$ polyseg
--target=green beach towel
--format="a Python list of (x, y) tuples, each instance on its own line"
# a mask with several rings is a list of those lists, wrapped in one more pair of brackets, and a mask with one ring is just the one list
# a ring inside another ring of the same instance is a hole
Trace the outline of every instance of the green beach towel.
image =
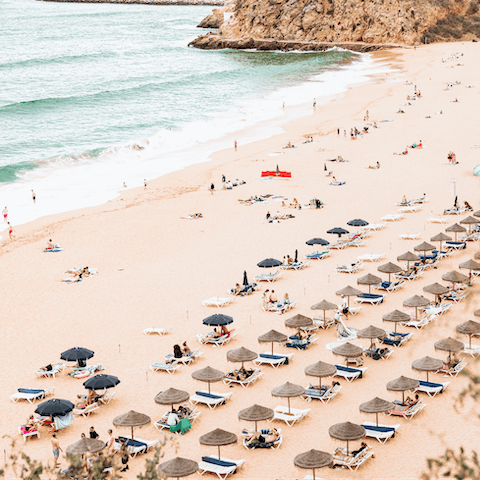
[(170, 431), (173, 433), (177, 432), (180, 430), (182, 435), (191, 428), (191, 423), (187, 417), (186, 417), (179, 421), (179, 423), (173, 426), (170, 426)]

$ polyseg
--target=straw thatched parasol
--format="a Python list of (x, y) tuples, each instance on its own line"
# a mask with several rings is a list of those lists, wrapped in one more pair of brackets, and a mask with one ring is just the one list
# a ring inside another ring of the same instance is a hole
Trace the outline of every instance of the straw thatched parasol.
[(414, 296), (407, 299), (403, 301), (403, 306), (410, 307), (414, 307), (415, 309), (415, 318), (417, 322), (418, 320), (418, 307), (425, 307), (429, 305), (430, 305), (430, 301), (424, 297), (418, 295), (414, 295)]
[(460, 351), (464, 349), (464, 344), (461, 342), (450, 337), (448, 337), (448, 338), (437, 341), (434, 345), (435, 349), (445, 351), (447, 351), (451, 353), (455, 353)]
[(370, 326), (361, 330), (357, 331), (357, 337), (360, 338), (367, 338), (371, 339), (370, 352), (370, 353), (373, 359), (373, 353), (374, 339), (384, 337), (386, 336), (386, 331), (380, 328), (370, 325)]
[(448, 293), (450, 290), (446, 287), (438, 283), (434, 283), (424, 287), (423, 290), (424, 291), (435, 295), (435, 304), (439, 303), (439, 296)]
[(397, 323), (408, 321), (410, 320), (410, 315), (398, 310), (395, 310), (391, 312), (382, 316), (382, 321), (393, 322), (395, 325), (395, 331), (394, 329), (395, 335), (397, 332)]
[(78, 441), (70, 445), (66, 449), (66, 453), (72, 455), (84, 455), (90, 453), (96, 453), (104, 449), (106, 445), (104, 441), (101, 441), (97, 439), (89, 438), (83, 438)]
[(232, 444), (237, 442), (237, 435), (218, 428), (208, 433), (203, 435), (199, 439), (200, 444), (205, 445), (218, 447), (218, 458), (220, 461), (221, 457), (220, 447), (223, 446)]
[(391, 262), (388, 262), (388, 263), (381, 265), (377, 268), (377, 270), (383, 273), (387, 273), (389, 277), (388, 282), (391, 283), (391, 274), (399, 273), (404, 270), (399, 266)]
[(131, 410), (124, 414), (118, 416), (113, 419), (113, 425), (118, 426), (131, 427), (131, 434), (132, 440), (134, 437), (134, 427), (138, 426), (142, 426), (150, 423), (151, 419), (150, 417), (144, 414)]
[(479, 316), (480, 318), (480, 309), (479, 309), (475, 311), (474, 310), (474, 315), (477, 316)]
[(472, 214), (474, 217), (480, 217), (480, 210), (477, 211)]
[(456, 271), (451, 271), (442, 275), (442, 279), (446, 281), (449, 281), (453, 283), (462, 283), (469, 279), (468, 278), (468, 277)]
[(410, 261), (420, 261), (421, 259), (419, 256), (414, 254), (409, 251), (407, 251), (407, 252), (397, 257), (397, 261), (407, 261), (407, 269), (409, 269), (409, 265)]
[(198, 463), (194, 461), (179, 457), (173, 459), (162, 463), (157, 467), (158, 474), (165, 475), (168, 477), (174, 477), (178, 478), (188, 476), (194, 473), (198, 470)]
[(474, 259), (476, 260), (480, 260), (480, 252), (478, 252), (474, 254)]
[(326, 300), (322, 300), (322, 301), (312, 306), (311, 307), (312, 310), (323, 310), (324, 314), (323, 316), (324, 324), (324, 328), (326, 325), (326, 311), (329, 310), (337, 310), (339, 306), (335, 304)]
[(296, 397), (304, 394), (306, 389), (301, 386), (297, 385), (287, 382), (280, 386), (274, 388), (271, 392), (272, 396), (287, 398), (288, 404), (288, 414), (290, 414), (290, 398)]
[(430, 244), (426, 242), (422, 242), (422, 243), (414, 247), (414, 251), (419, 251), (423, 252), (423, 261), (425, 264), (426, 260), (426, 252), (429, 251), (434, 250), (435, 248), (435, 246)]
[(352, 344), (348, 342), (343, 344), (336, 347), (332, 350), (333, 353), (340, 356), (344, 356), (347, 364), (348, 358), (354, 358), (359, 357), (363, 355), (363, 349), (360, 347)]
[(233, 362), (242, 362), (242, 369), (244, 366), (244, 362), (253, 360), (257, 358), (258, 354), (244, 347), (241, 347), (236, 349), (228, 351), (227, 354), (227, 360)]
[(376, 424), (378, 427), (378, 413), (386, 412), (391, 410), (395, 408), (395, 404), (377, 397), (376, 397), (371, 400), (363, 403), (359, 405), (360, 412), (371, 413), (376, 413)]
[(468, 225), (469, 227), (469, 233), (471, 230), (471, 226), (479, 223), (480, 221), (477, 219), (471, 216), (468, 216), (460, 221), (459, 223), (463, 225)]
[(355, 424), (348, 422), (336, 424), (329, 428), (329, 435), (334, 438), (347, 442), (347, 455), (349, 451), (349, 441), (353, 440), (357, 440), (365, 437), (366, 433), (365, 429), (363, 426)]
[(469, 339), (469, 348), (471, 348), (471, 337), (480, 335), (480, 323), (470, 320), (466, 322), (458, 325), (457, 325), (456, 329), (459, 333), (467, 335)]
[(312, 469), (313, 473), (312, 479), (315, 480), (316, 478), (315, 473), (315, 469), (322, 468), (327, 466), (331, 466), (333, 462), (333, 457), (331, 454), (313, 449), (309, 451), (298, 455), (294, 459), (294, 464), (298, 467), (305, 469)]
[(423, 358), (416, 360), (412, 363), (412, 368), (421, 371), (425, 371), (427, 375), (427, 382), (429, 381), (428, 374), (430, 372), (435, 372), (443, 368), (443, 360), (437, 359), (427, 356), (423, 357)]
[(405, 391), (412, 390), (416, 388), (420, 385), (418, 380), (417, 380), (402, 376), (401, 376), (396, 379), (388, 382), (386, 386), (387, 390), (396, 391), (402, 391), (402, 405), (405, 401), (404, 395)]
[(480, 263), (470, 259), (465, 262), (459, 264), (459, 268), (468, 269), (469, 271), (469, 285), (471, 285), (472, 271), (473, 270), (479, 270), (480, 268)]
[(271, 343), (271, 352), (273, 356), (273, 343), (282, 343), (288, 340), (288, 336), (275, 330), (270, 330), (270, 331), (258, 337), (258, 339), (257, 339), (259, 343)]
[(439, 250), (441, 253), (442, 249), (442, 243), (445, 241), (451, 241), (452, 239), (451, 237), (446, 235), (442, 232), (440, 232), (440, 233), (430, 238), (430, 241), (435, 242), (439, 241)]
[(321, 379), (324, 377), (330, 377), (334, 375), (337, 370), (336, 366), (320, 361), (316, 363), (308, 366), (304, 370), (306, 375), (310, 376), (319, 377), (319, 389), (321, 392)]
[(255, 404), (255, 405), (242, 410), (238, 413), (238, 417), (243, 420), (249, 421), (253, 421), (255, 424), (255, 431), (257, 431), (257, 421), (263, 421), (271, 419), (274, 417), (274, 412), (272, 409)]
[(338, 295), (342, 297), (347, 297), (347, 306), (349, 306), (349, 298), (352, 296), (357, 296), (363, 293), (363, 292), (353, 287), (349, 286), (348, 286), (336, 292), (336, 295)]
[(463, 232), (467, 231), (466, 230), (466, 229), (456, 223), (446, 228), (445, 231), (451, 233), (449, 232), (453, 232), (455, 235), (455, 242), (457, 242), (457, 234)]
[(186, 401), (190, 398), (190, 394), (187, 392), (173, 388), (169, 388), (168, 390), (162, 391), (157, 394), (154, 398), (155, 402), (162, 405), (171, 405), (173, 411), (173, 405), (182, 403)]
[(295, 328), (302, 328), (307, 327), (313, 325), (313, 320), (310, 318), (300, 314), (298, 314), (286, 320), (285, 321), (285, 325), (286, 327)]
[(368, 273), (368, 274), (357, 279), (357, 284), (364, 285), (368, 285), (369, 289), (369, 295), (371, 292), (371, 286), (373, 285), (377, 285), (382, 283), (382, 279), (372, 274)]
[(208, 382), (208, 393), (210, 393), (210, 384), (213, 383), (218, 382), (224, 379), (225, 375), (224, 373), (209, 366), (202, 369), (194, 371), (191, 375), (194, 379), (204, 382)]

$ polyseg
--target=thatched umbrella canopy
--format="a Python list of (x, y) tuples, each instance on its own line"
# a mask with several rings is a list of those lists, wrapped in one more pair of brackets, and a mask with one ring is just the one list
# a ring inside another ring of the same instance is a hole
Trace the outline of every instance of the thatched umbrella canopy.
[(357, 284), (362, 285), (368, 285), (369, 289), (369, 295), (371, 292), (371, 286), (373, 285), (377, 285), (382, 283), (382, 279), (379, 277), (369, 273), (368, 274), (357, 279)]
[(442, 275), (442, 279), (453, 283), (462, 283), (469, 279), (468, 278), (468, 277), (456, 271), (451, 271)]
[(66, 453), (72, 455), (83, 455), (91, 453), (96, 453), (104, 449), (106, 445), (104, 441), (86, 437), (88, 438), (82, 438), (76, 442), (70, 445), (66, 449)]
[(227, 351), (227, 360), (231, 362), (242, 362), (242, 368), (244, 368), (244, 362), (253, 360), (257, 358), (258, 354), (244, 347), (241, 347), (233, 350)]
[(471, 285), (472, 271), (473, 270), (480, 270), (480, 263), (477, 262), (471, 259), (467, 261), (459, 264), (459, 268), (461, 268), (469, 270), (469, 285)]
[(243, 420), (249, 421), (253, 421), (255, 424), (255, 431), (257, 431), (257, 421), (263, 421), (271, 419), (274, 417), (274, 412), (272, 409), (255, 404), (255, 405), (242, 410), (238, 413), (238, 417)]
[(388, 263), (381, 265), (377, 268), (377, 270), (383, 273), (387, 273), (389, 277), (388, 278), (388, 282), (391, 283), (391, 274), (399, 273), (404, 270), (399, 266), (391, 262), (388, 262)]
[(349, 298), (352, 296), (357, 296), (363, 293), (363, 292), (353, 287), (349, 286), (348, 286), (336, 292), (336, 295), (338, 295), (342, 297), (347, 297), (347, 304), (349, 307)]
[(374, 339), (380, 338), (386, 336), (386, 331), (380, 328), (371, 325), (368, 327), (358, 331), (357, 333), (357, 337), (360, 338), (367, 338), (371, 339), (371, 344), (370, 349), (371, 355), (373, 358), (373, 353)]
[(430, 251), (435, 249), (435, 246), (426, 242), (422, 242), (422, 243), (414, 247), (414, 251), (419, 251), (423, 252), (423, 261), (425, 264), (426, 260), (426, 257), (427, 251)]
[(395, 404), (377, 397), (376, 397), (371, 400), (360, 404), (359, 408), (361, 412), (370, 413), (376, 413), (376, 423), (378, 427), (378, 413), (386, 412), (391, 410), (395, 408)]
[(142, 426), (150, 423), (151, 419), (150, 417), (144, 414), (131, 410), (124, 414), (118, 416), (113, 419), (113, 424), (116, 426), (131, 427), (131, 434), (132, 440), (134, 437), (134, 427), (138, 426)]
[(329, 377), (334, 376), (337, 370), (336, 366), (320, 361), (316, 363), (308, 366), (307, 366), (304, 371), (306, 375), (310, 376), (319, 377), (319, 389), (321, 392), (321, 379), (324, 377)]
[(457, 242), (457, 234), (462, 232), (466, 232), (466, 229), (456, 223), (452, 225), (448, 227), (447, 227), (445, 231), (451, 233), (449, 232), (453, 232), (455, 235), (455, 242)]
[(418, 380), (413, 379), (403, 376), (401, 376), (396, 379), (388, 382), (386, 386), (387, 390), (396, 391), (402, 391), (402, 403), (405, 404), (404, 391), (412, 390), (416, 388), (420, 385)]
[(479, 309), (475, 311), (474, 310), (474, 315), (477, 316), (479, 316), (480, 318), (480, 309)]
[(298, 467), (305, 469), (312, 469), (313, 473), (313, 480), (317, 479), (316, 478), (315, 473), (315, 469), (322, 468), (327, 466), (331, 466), (333, 462), (333, 456), (328, 453), (312, 449), (310, 451), (297, 455), (294, 459), (294, 464)]
[(456, 329), (459, 333), (467, 335), (469, 339), (469, 348), (471, 348), (471, 337), (474, 336), (479, 336), (480, 334), (480, 323), (470, 320), (466, 322), (458, 325), (457, 325)]
[(208, 393), (210, 393), (210, 384), (224, 380), (225, 375), (224, 373), (209, 366), (202, 369), (194, 371), (191, 375), (194, 379), (204, 382), (208, 382)]
[(394, 331), (396, 335), (397, 332), (397, 323), (404, 322), (410, 320), (410, 315), (409, 315), (404, 312), (397, 310), (395, 310), (382, 316), (382, 321), (392, 322), (396, 325)]
[(472, 214), (474, 217), (480, 217), (480, 210), (477, 211)]
[(338, 305), (333, 303), (326, 300), (322, 300), (322, 301), (312, 306), (311, 307), (312, 310), (323, 310), (324, 314), (323, 316), (324, 322), (324, 328), (326, 324), (326, 311), (329, 310), (336, 310), (338, 309)]
[(414, 254), (409, 251), (407, 251), (407, 252), (397, 257), (397, 261), (406, 261), (407, 263), (407, 269), (409, 269), (409, 265), (410, 261), (420, 261), (421, 259), (419, 256)]
[(203, 435), (199, 439), (200, 444), (205, 445), (218, 447), (218, 458), (220, 461), (221, 457), (220, 447), (223, 446), (232, 444), (237, 442), (237, 435), (218, 428), (208, 433)]
[(441, 253), (442, 249), (442, 243), (445, 241), (451, 241), (452, 239), (452, 237), (446, 235), (442, 232), (440, 232), (440, 233), (430, 238), (430, 241), (437, 242), (438, 240), (439, 244), (439, 250)]
[(198, 470), (198, 463), (194, 461), (179, 457), (173, 459), (162, 463), (158, 465), (157, 470), (160, 475), (166, 475), (168, 478), (173, 477), (179, 478), (188, 476), (194, 473)]
[(430, 301), (424, 297), (418, 295), (414, 295), (414, 296), (407, 299), (403, 301), (403, 306), (410, 307), (414, 307), (415, 309), (415, 318), (417, 322), (418, 320), (418, 308), (421, 307), (425, 307), (429, 305), (430, 305)]
[(424, 291), (435, 295), (435, 304), (439, 303), (439, 296), (442, 295), (447, 294), (450, 290), (446, 287), (438, 283), (434, 283), (424, 287), (423, 290)]
[(287, 341), (288, 340), (288, 336), (275, 330), (270, 330), (270, 331), (258, 337), (258, 339), (257, 339), (259, 343), (271, 343), (271, 350), (273, 356), (273, 344), (276, 343), (282, 343)]
[(336, 347), (332, 350), (333, 353), (340, 356), (344, 356), (347, 364), (348, 358), (354, 358), (359, 357), (363, 355), (363, 350), (361, 347), (354, 345), (349, 342), (343, 344)]
[(435, 372), (443, 368), (443, 360), (437, 359), (427, 356), (423, 357), (423, 358), (416, 360), (412, 363), (412, 368), (416, 370), (423, 371), (427, 372), (427, 382), (429, 381), (428, 374), (430, 372)]
[(476, 252), (474, 255), (474, 259), (476, 260), (480, 260), (480, 252)]
[(162, 405), (171, 405), (173, 411), (173, 405), (182, 403), (186, 401), (190, 398), (190, 394), (186, 391), (178, 390), (174, 388), (169, 388), (168, 390), (162, 391), (157, 394), (154, 398), (155, 402)]
[(451, 354), (459, 352), (464, 349), (464, 344), (450, 337), (435, 342), (434, 346), (436, 350), (440, 350), (450, 352), (448, 353), (447, 362), (450, 363), (451, 361)]
[(459, 223), (463, 225), (468, 225), (469, 229), (469, 233), (471, 230), (471, 226), (474, 225), (478, 224), (480, 221), (477, 219), (471, 216), (468, 216), (460, 221)]
[(365, 429), (363, 426), (351, 423), (352, 422), (346, 422), (342, 423), (336, 424), (329, 428), (329, 435), (334, 438), (347, 442), (347, 455), (349, 451), (349, 441), (353, 440), (357, 440), (365, 437), (366, 433)]
[(304, 394), (306, 389), (301, 386), (297, 385), (287, 382), (280, 386), (274, 388), (271, 392), (272, 396), (287, 398), (288, 402), (288, 413), (290, 413), (290, 398), (296, 397)]
[(298, 314), (286, 320), (285, 321), (285, 326), (288, 327), (293, 328), (297, 328), (297, 329), (306, 327), (314, 325), (313, 324), (313, 320), (310, 318), (300, 314)]

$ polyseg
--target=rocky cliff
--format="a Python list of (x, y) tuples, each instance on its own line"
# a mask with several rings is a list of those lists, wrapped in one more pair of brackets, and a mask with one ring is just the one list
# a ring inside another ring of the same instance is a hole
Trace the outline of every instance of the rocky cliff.
[(155, 5), (207, 5), (222, 6), (225, 4), (225, 0), (40, 0), (45, 1), (63, 3), (101, 3), (124, 4), (132, 4)]
[(221, 24), (219, 37), (212, 35), (198, 39), (191, 44), (200, 48), (222, 48), (211, 46), (216, 43), (226, 45), (229, 41), (248, 43), (252, 41), (277, 40), (290, 43), (303, 42), (324, 43), (363, 42), (369, 44), (393, 44), (412, 45), (425, 42), (456, 40), (470, 40), (480, 38), (480, 17), (476, 15), (479, 9), (479, 0), (236, 0), (219, 10), (233, 12), (232, 16)]

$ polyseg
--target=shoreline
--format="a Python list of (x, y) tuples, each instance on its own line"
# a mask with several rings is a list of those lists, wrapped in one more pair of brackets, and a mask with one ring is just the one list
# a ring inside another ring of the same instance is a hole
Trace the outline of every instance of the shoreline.
[(61, 3), (87, 3), (104, 4), (102, 3), (111, 4), (128, 4), (151, 5), (165, 6), (168, 5), (179, 5), (183, 6), (188, 5), (196, 6), (200, 5), (209, 6), (225, 6), (225, 0), (37, 0), (37, 1)]

